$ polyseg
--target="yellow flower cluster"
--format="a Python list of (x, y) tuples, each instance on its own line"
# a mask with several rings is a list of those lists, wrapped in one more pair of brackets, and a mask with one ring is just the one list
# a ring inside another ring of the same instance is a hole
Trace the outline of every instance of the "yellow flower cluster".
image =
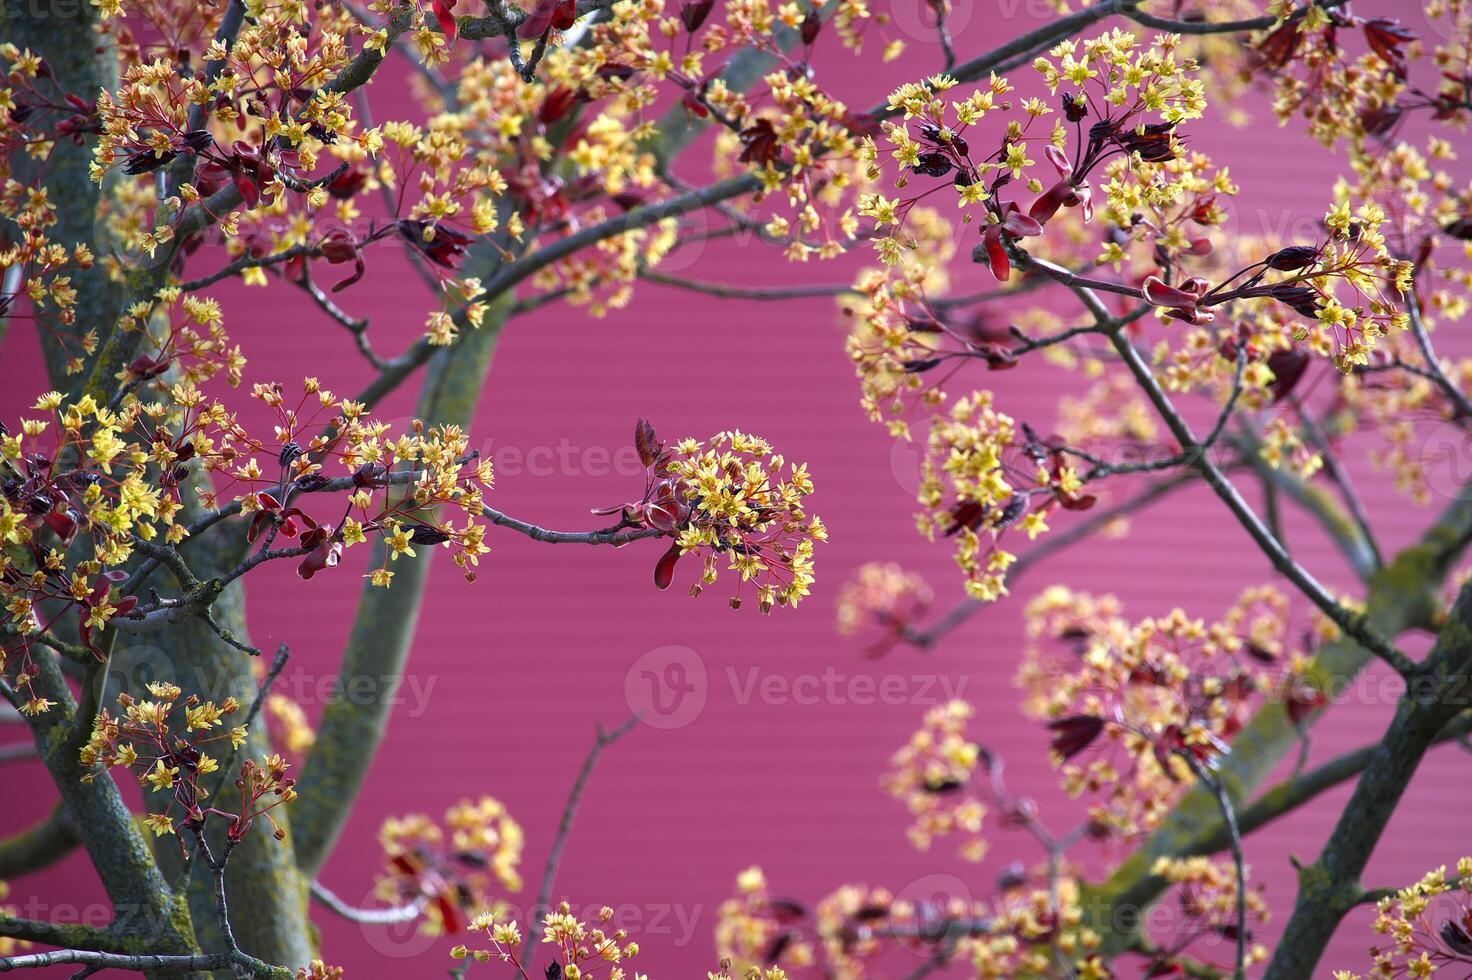
[[(544, 972), (550, 977), (554, 972), (566, 980), (648, 980), (644, 974), (626, 971), (624, 963), (640, 954), (639, 944), (631, 939), (627, 930), (612, 926), (615, 910), (603, 905), (588, 922), (573, 912), (569, 904), (563, 901), (558, 908), (547, 913), (542, 920), (542, 943), (554, 946), (554, 959)], [(521, 931), (515, 922), (503, 921), (497, 914), (483, 913), (470, 920), (469, 930), (486, 932), (492, 943), (492, 948), (472, 949), (464, 945), (456, 945), (449, 954), (456, 959), (471, 958), (478, 962), (502, 961), (513, 963), (522, 976), (527, 976), (528, 965), (521, 964), (519, 950), (522, 943)]]
[(1105, 197), (1102, 217), (1122, 232), (1106, 240), (1096, 261), (1100, 265), (1113, 265), (1117, 270), (1126, 259), (1126, 252), (1137, 243), (1148, 247), (1148, 259), (1156, 268), (1163, 259), (1176, 263), (1208, 253), (1214, 246), (1211, 230), (1221, 228), (1228, 220), (1227, 200), (1238, 193), (1238, 186), (1232, 181), (1226, 168), (1216, 168), (1210, 158), (1203, 153), (1182, 151), (1162, 161), (1149, 162), (1135, 154), (1115, 158), (1104, 168), (1101, 186)]
[[(956, 561), (964, 574), (966, 594), (983, 601), (993, 601), (1006, 594), (1005, 573), (1016, 557), (1001, 547), (1002, 537), (1015, 526), (1032, 538), (1048, 529), (1044, 519), (1057, 495), (1073, 495), (1080, 487), (1078, 475), (1070, 466), (1044, 466), (1028, 457), (1024, 450), (1026, 441), (1012, 417), (995, 410), (991, 392), (978, 391), (955, 402), (947, 413), (933, 419), (916, 499), (923, 509), (916, 518), (920, 532), (933, 539), (937, 533), (957, 538)], [(1043, 498), (1037, 507), (1031, 506), (1034, 495)]]
[[(256, 384), (252, 395), (272, 408), (277, 418), (272, 447), (246, 436), (228, 452), (207, 455), (204, 467), (225, 477), (224, 485), (257, 521), (295, 534), (294, 518), (307, 526), (301, 537), (307, 558), (299, 571), (305, 577), (337, 563), (341, 551), (379, 533), (385, 542), (385, 563), (370, 573), (373, 584), (388, 588), (393, 578), (392, 562), (417, 555), (416, 545), (445, 545), (471, 582), (481, 555), (487, 553), (484, 494), (495, 483), (490, 460), (476, 460), (463, 429), (455, 426), (427, 428), (416, 419), (405, 433), (393, 434), (388, 424), (370, 417), (362, 404), (338, 398), (312, 378), (306, 378), (298, 398), (290, 402), (280, 384)], [(348, 512), (334, 524), (318, 524), (297, 507), (289, 507), (291, 493), (314, 493), (333, 485), (332, 480), (349, 480)], [(243, 456), (244, 451), (271, 453), (279, 468), (268, 472), (255, 456)], [(205, 506), (218, 508), (223, 491), (200, 491)], [(443, 511), (452, 507), (465, 517), (459, 527)]]
[[(249, 790), (242, 789), (240, 814), (217, 811), (210, 799), (213, 793), (203, 778), (220, 771), (222, 758), (226, 759), (245, 743), (247, 732), (243, 725), (226, 726), (226, 719), (240, 711), (240, 703), (233, 697), (218, 703), (191, 694), (186, 697), (177, 685), (155, 681), (147, 686), (152, 699), (138, 700), (124, 692), (117, 699), (123, 711), (116, 716), (105, 709), (95, 717), (90, 737), (80, 751), (80, 761), (87, 770), (82, 781), (91, 781), (105, 769), (119, 767), (133, 772), (150, 800), (150, 814), (144, 820), (156, 836), (175, 833), (181, 820), (197, 831), (211, 813), (232, 818), (232, 833), (238, 835), (256, 817), (275, 806), (296, 798), (291, 780), (284, 776), (286, 764), (279, 756), (267, 756), (262, 765), (243, 768), (241, 779), (252, 784)], [(169, 793), (167, 803), (157, 804), (152, 794)], [(213, 756), (204, 748), (218, 744), (221, 757)], [(263, 795), (271, 799), (263, 808), (253, 805)]]
[(0, 275), (6, 284), (6, 295), (0, 296), (0, 316), (12, 315), (10, 305), (25, 302), (37, 326), (69, 354), (72, 369), (78, 368), (80, 356), (95, 351), (97, 343), (95, 324), (77, 322), (78, 283), (92, 272), (96, 259), (90, 246), (80, 242), (52, 240), (53, 230), (58, 221), (58, 209), (47, 188), (33, 176), (24, 184), (17, 174), (42, 173), (60, 135), (78, 138), (90, 124), (83, 99), (68, 99), (58, 104), (57, 88), (50, 69), (39, 54), (9, 42), (0, 42), (0, 61), (6, 70), (0, 76), (0, 217), (10, 229), (0, 250)]
[[(1150, 870), (1152, 874), (1159, 877), (1175, 889), (1181, 914), (1190, 920), (1192, 929), (1206, 933), (1235, 937), (1238, 920), (1238, 873), (1235, 863), (1229, 858), (1199, 856), (1187, 858), (1158, 858)], [(1255, 932), (1271, 918), (1261, 886), (1247, 888), (1245, 892), (1245, 909), (1249, 932)], [(1269, 952), (1261, 943), (1247, 942), (1243, 964), (1247, 966), (1266, 962)]]
[(1467, 315), (1472, 289), (1472, 221), (1472, 182), (1459, 184), (1447, 170), (1459, 158), (1450, 140), (1433, 135), (1426, 140), (1424, 152), (1402, 140), (1375, 153), (1352, 158), (1355, 180), (1339, 179), (1334, 186), (1334, 204), (1349, 207), (1373, 205), (1387, 217), (1384, 232), (1387, 247), (1396, 257), (1414, 262), (1418, 298), (1429, 330), (1440, 320), (1455, 322)]
[(300, 761), (316, 742), (316, 733), (300, 704), (286, 695), (273, 693), (265, 699), (263, 709), (272, 722), (273, 734), (285, 751)]
[[(716, 581), (720, 562), (737, 575), (740, 583), (756, 582), (758, 608), (767, 613), (775, 605), (794, 607), (809, 593), (813, 578), (814, 543), (827, 540), (827, 532), (820, 518), (805, 511), (805, 498), (814, 491), (805, 464), (790, 464), (762, 438), (737, 431), (722, 432), (703, 442), (688, 438), (675, 445), (666, 470), (674, 481), (686, 519), (678, 526), (672, 556), (696, 553), (705, 556), (701, 582), (692, 588), (692, 595)], [(740, 584), (731, 605), (741, 605)]]
[(920, 574), (906, 570), (894, 562), (870, 562), (860, 567), (840, 591), (836, 601), (837, 629), (842, 636), (853, 636), (871, 629), (877, 630), (880, 635), (870, 648), (870, 655), (877, 655), (885, 651), (892, 642), (921, 619), (933, 600), (933, 591)]
[[(1441, 970), (1472, 966), (1472, 856), (1458, 860), (1454, 877), (1443, 866), (1428, 872), (1417, 882), (1379, 900), (1372, 929), (1388, 943), (1372, 947), (1373, 966), (1367, 975), (1374, 980), (1390, 980), (1403, 977), (1426, 978)], [(1343, 970), (1334, 972), (1335, 980), (1363, 980), (1358, 973)]]
[(752, 866), (738, 875), (735, 895), (722, 904), (717, 924), (717, 950), (722, 959), (722, 971), (710, 974), (710, 980), (729, 980), (735, 974), (750, 980), (782, 980), (791, 975), (853, 980), (885, 974), (886, 955), (900, 947), (912, 953), (933, 954), (940, 943), (950, 944), (949, 956), (954, 962), (970, 964), (979, 978), (1045, 977), (1053, 975), (1059, 953), (1068, 959), (1070, 975), (1104, 980), (1109, 976), (1096, 952), (1103, 937), (1084, 926), (1077, 879), (1062, 875), (1051, 889), (1030, 887), (1025, 881), (1005, 885), (992, 903), (977, 902), (964, 894), (929, 894), (913, 898), (862, 885), (844, 885), (819, 901), (813, 910), (792, 899), (773, 896), (761, 868)]
[(946, 266), (956, 251), (953, 227), (931, 208), (917, 207), (909, 214), (908, 230), (915, 248), (894, 265), (862, 272), (855, 283), (853, 296), (844, 297), (843, 313), (852, 320), (845, 346), (861, 384), (861, 404), (870, 420), (885, 422), (893, 436), (908, 436), (909, 427), (904, 415), (911, 407), (935, 409), (946, 395), (935, 375), (946, 359), (969, 355), (968, 338), (955, 337), (941, 329), (944, 312), (931, 306), (929, 298), (944, 293), (948, 285)]
[[(1157, 826), (1194, 776), (1186, 755), (1203, 764), (1228, 749), (1228, 743), (1270, 682), (1266, 666), (1287, 657), (1288, 605), (1281, 595), (1267, 587), (1248, 589), (1216, 623), (1192, 618), (1177, 608), (1166, 616), (1133, 623), (1123, 617), (1114, 597), (1095, 597), (1056, 586), (1043, 591), (1026, 609), (1030, 643), (1017, 680), (1025, 695), (1024, 710), (1048, 722), (1065, 789), (1075, 796), (1088, 793), (1102, 798), (1089, 812), (1100, 832), (1128, 840)], [(1072, 761), (1083, 754), (1093, 756), (1085, 763)]]
[(384, 869), (374, 890), (385, 901), (404, 903), (427, 900), (419, 929), (427, 935), (461, 932), (472, 912), (489, 907), (499, 912), (501, 905), (491, 897), (495, 888), (518, 892), (523, 884), (518, 868), (524, 844), (523, 830), (499, 801), (486, 795), (476, 800), (461, 800), (446, 811), (443, 826), (421, 812), (384, 820), (378, 835), (384, 858)]
[(936, 839), (953, 836), (960, 838), (959, 853), (966, 860), (979, 861), (986, 855), (986, 842), (980, 835), (986, 809), (972, 778), (987, 779), (989, 762), (980, 746), (968, 739), (967, 729), (975, 709), (958, 699), (927, 711), (922, 726), (894, 756), (882, 783), (891, 796), (903, 802), (913, 818), (907, 833), (915, 848), (926, 851)]
[(818, 952), (811, 934), (804, 935), (792, 927), (806, 916), (807, 910), (796, 902), (774, 897), (769, 892), (766, 876), (760, 867), (752, 866), (737, 875), (735, 895), (723, 902), (718, 912), (715, 934), (717, 955), (743, 972), (750, 966), (772, 966), (784, 971), (799, 971), (816, 964)]

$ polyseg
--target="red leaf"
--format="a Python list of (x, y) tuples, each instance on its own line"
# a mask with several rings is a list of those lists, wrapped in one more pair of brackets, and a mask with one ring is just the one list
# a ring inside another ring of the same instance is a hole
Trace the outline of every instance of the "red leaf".
[(441, 28), (446, 36), (448, 42), (452, 43), (456, 40), (458, 33), (458, 25), (452, 13), (456, 0), (431, 0), (433, 12)]
[(686, 111), (700, 118), (709, 118), (709, 111), (706, 106), (702, 103), (696, 91), (692, 90), (685, 93), (682, 99), (682, 104)]
[(1067, 200), (1075, 195), (1074, 188), (1066, 178), (1054, 184), (1041, 196), (1035, 201), (1029, 209), (1029, 215), (1038, 222), (1044, 224), (1049, 220), (1063, 207)]
[(1061, 495), (1057, 498), (1059, 503), (1064, 509), (1074, 511), (1083, 511), (1091, 508), (1097, 503), (1097, 496), (1090, 494), (1075, 495)]
[(742, 130), (739, 135), (743, 148), (738, 160), (746, 163), (769, 164), (779, 159), (781, 154), (781, 145), (772, 123), (766, 119), (759, 119), (753, 125)]
[(1270, 387), (1274, 402), (1280, 401), (1292, 392), (1304, 375), (1311, 359), (1307, 353), (1293, 349), (1275, 351), (1267, 360), (1267, 365), (1274, 375), (1274, 379)]
[(1003, 230), (1016, 237), (1031, 237), (1041, 235), (1043, 231), (1043, 226), (1036, 218), (1015, 211), (1007, 215), (1002, 224)]
[(232, 176), (232, 182), (241, 196), (247, 208), (255, 208), (259, 201), (259, 192), (254, 178), (244, 172), (234, 172)]
[(714, 0), (696, 0), (685, 4), (680, 11), (680, 18), (688, 33), (693, 33), (701, 27), (714, 7)]
[(1002, 239), (1002, 229), (1000, 225), (989, 225), (982, 235), (982, 240), (989, 268), (993, 275), (998, 281), (1005, 282), (1010, 276), (1010, 261), (1007, 255)]
[(641, 417), (636, 423), (635, 434), (635, 445), (642, 463), (646, 467), (652, 466), (663, 448), (663, 444), (657, 439), (654, 428), (651, 423)]
[(537, 4), (517, 29), (517, 36), (524, 40), (537, 39), (552, 29), (566, 30), (576, 22), (577, 16), (574, 0), (538, 0)]
[(436, 896), (435, 902), (440, 912), (445, 932), (449, 934), (456, 934), (464, 928), (464, 924), (462, 910), (445, 895)]
[(672, 583), (675, 566), (681, 555), (681, 550), (678, 544), (674, 544), (660, 559), (654, 569), (654, 582), (657, 589), (665, 591)]
[(256, 512), (252, 519), (247, 534), (247, 541), (253, 544), (271, 521), (271, 516), (270, 512), (264, 510)]
[(309, 580), (318, 572), (326, 568), (335, 567), (339, 562), (344, 546), (339, 542), (328, 539), (323, 541), (314, 548), (304, 557), (297, 570), (297, 574), (304, 580)]
[(1296, 726), (1302, 722), (1313, 710), (1322, 706), (1327, 703), (1327, 697), (1321, 692), (1313, 689), (1300, 686), (1295, 686), (1289, 693), (1286, 703), (1286, 711), (1291, 722)]
[(1149, 276), (1144, 280), (1142, 287), (1146, 300), (1155, 306), (1195, 311), (1199, 296), (1183, 289), (1171, 286), (1155, 276)]
[(1258, 45), (1258, 50), (1267, 66), (1274, 68), (1282, 68), (1295, 56), (1304, 38), (1297, 22), (1289, 21), (1275, 30)]
[(538, 113), (538, 120), (544, 124), (551, 124), (562, 118), (579, 100), (578, 92), (573, 88), (563, 85), (559, 85), (547, 92)]
[(1053, 732), (1052, 749), (1067, 760), (1090, 746), (1102, 732), (1105, 724), (1103, 718), (1087, 715), (1077, 715), (1056, 720), (1048, 724), (1048, 729)]
[(54, 533), (64, 541), (70, 541), (77, 529), (78, 525), (77, 521), (68, 514), (63, 506), (59, 505), (45, 515), (44, 522)]

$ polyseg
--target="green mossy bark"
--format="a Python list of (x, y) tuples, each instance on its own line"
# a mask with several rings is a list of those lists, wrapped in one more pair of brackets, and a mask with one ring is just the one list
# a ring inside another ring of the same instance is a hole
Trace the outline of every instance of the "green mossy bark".
[[(241, 950), (262, 960), (295, 968), (306, 965), (316, 953), (308, 921), (308, 883), (297, 870), (290, 831), (292, 803), (274, 808), (270, 814), (288, 833), (286, 841), (275, 841), (269, 821), (259, 818), (230, 858), (226, 880), (232, 929)], [(255, 658), (223, 642), (202, 619), (192, 618), (150, 638), (158, 648), (171, 680), (187, 695), (218, 701), (231, 696), (249, 706), (259, 687), (251, 671)], [(185, 882), (199, 946), (208, 952), (225, 949), (216, 912), (212, 876), (202, 863), (186, 869), (181, 865), (177, 848), (165, 846), (156, 849), (170, 879)], [(218, 527), (206, 540), (183, 548), (186, 559), (201, 579), (211, 579), (235, 564), (245, 554), (245, 542), (237, 526)], [(228, 811), (239, 806), (233, 779), (244, 759), (259, 759), (273, 751), (263, 718), (258, 718), (236, 756), (215, 804)], [(244, 592), (238, 581), (225, 588), (212, 606), (216, 623), (239, 639), (248, 637)], [(210, 841), (217, 855), (222, 850), (224, 825), (218, 820)]]
[(119, 944), (135, 945), (142, 951), (161, 953), (197, 953), (189, 905), (169, 887), (153, 856), (146, 838), (125, 804), (111, 775), (85, 770), (79, 762), (75, 703), (54, 658), (38, 655), (33, 689), (37, 695), (56, 702), (48, 712), (28, 719), (30, 729), (60, 796), (60, 803), (86, 831), (82, 841), (113, 907), (115, 921), (109, 932), (119, 938)]
[[(1190, 853), (1195, 842), (1217, 831), (1221, 823), (1215, 799), (1199, 787), (1189, 792), (1151, 836), (1103, 882), (1086, 887), (1081, 901), (1091, 927), (1105, 936), (1104, 950), (1109, 956), (1125, 951), (1132, 945), (1141, 914), (1163, 893), (1167, 882), (1149, 872), (1158, 858)], [(1437, 593), (1453, 561), (1462, 552), (1472, 531), (1472, 500), (1454, 502), (1420, 541), (1402, 550), (1371, 578), (1365, 609), (1369, 625), (1381, 636), (1394, 637), (1434, 619), (1439, 600)], [(1236, 806), (1242, 808), (1282, 759), (1299, 744), (1299, 735), (1280, 704), (1264, 706), (1233, 740), (1231, 752), (1223, 759), (1218, 775)], [(1320, 690), (1334, 691), (1350, 683), (1373, 657), (1371, 653), (1345, 637), (1325, 644), (1315, 657), (1307, 679)]]
[(1363, 892), (1359, 879), (1425, 754), (1445, 725), (1466, 709), (1472, 658), (1472, 585), (1463, 586), (1451, 614), (1409, 688), (1316, 862), (1300, 870), (1298, 898), (1283, 934), (1292, 940), (1280, 943), (1264, 975), (1264, 980), (1292, 980), (1312, 976), (1329, 942), (1346, 913), (1358, 903)]

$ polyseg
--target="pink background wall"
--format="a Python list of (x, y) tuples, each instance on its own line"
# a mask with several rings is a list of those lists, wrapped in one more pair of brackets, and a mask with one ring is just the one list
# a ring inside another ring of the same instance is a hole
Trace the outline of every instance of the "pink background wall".
[[(980, 896), (1007, 862), (1039, 858), (1028, 837), (991, 827), (992, 853), (979, 867), (950, 860), (950, 847), (916, 854), (902, 837), (907, 815), (877, 787), (880, 771), (949, 683), (978, 706), (977, 738), (1006, 757), (1012, 789), (1039, 797), (1056, 827), (1072, 826), (1081, 810), (1057, 794), (1042, 730), (1019, 716), (1011, 677), (1021, 652), (1021, 604), (1046, 583), (1118, 593), (1136, 617), (1182, 605), (1191, 614), (1215, 616), (1245, 585), (1272, 580), (1267, 564), (1206, 490), (1190, 490), (1136, 525), (1128, 540), (1086, 544), (1026, 578), (1013, 598), (975, 617), (930, 655), (904, 650), (871, 662), (832, 629), (837, 588), (861, 562), (890, 558), (927, 574), (943, 610), (960, 595), (949, 549), (915, 536), (904, 452), (862, 416), (834, 302), (819, 299), (775, 305), (711, 299), (644, 284), (631, 307), (598, 322), (560, 305), (517, 320), (505, 332), (471, 436), (498, 464), (494, 506), (547, 527), (594, 527), (587, 509), (635, 496), (642, 482), (627, 447), (635, 417), (648, 416), (666, 438), (740, 427), (763, 434), (791, 458), (809, 461), (832, 542), (819, 550), (816, 594), (798, 612), (729, 611), (723, 584), (693, 601), (678, 586), (661, 595), (649, 583), (660, 544), (642, 541), (624, 550), (551, 547), (496, 530), (478, 582), (467, 586), (441, 558), (422, 616), (402, 704), (323, 882), (351, 901), (367, 899), (379, 857), (374, 835), (383, 817), (417, 809), (438, 816), (458, 798), (488, 793), (503, 800), (528, 833), (521, 904), (530, 904), (568, 787), (592, 739), (593, 724), (622, 722), (649, 652), (673, 644), (693, 651), (691, 677), (704, 680), (704, 703), (683, 702), (681, 728), (642, 728), (607, 752), (584, 800), (555, 894), (583, 906), (615, 905), (645, 949), (637, 965), (657, 978), (701, 976), (714, 966), (715, 911), (744, 866), (762, 864), (776, 892), (811, 903), (843, 882), (882, 884), (898, 891), (941, 873)], [(1242, 187), (1238, 218), (1250, 232), (1321, 212), (1343, 163), (1274, 121), (1256, 98), (1253, 126), (1239, 131), (1211, 121), (1189, 127), (1193, 145), (1229, 167)], [(319, 711), (318, 685), (333, 676), (361, 582), (355, 565), (302, 584), (284, 563), (251, 576), (250, 616), (256, 645), (290, 644), (293, 656), (280, 687)], [(345, 395), (370, 376), (345, 334), (285, 293), (220, 288), (227, 326), (251, 358), (246, 382), (314, 375)], [(1443, 747), (1426, 764), (1372, 862), (1367, 884), (1401, 883), (1465, 853), (1471, 795), (1460, 750)], [(359, 979), (441, 975), (449, 944), (346, 923), (322, 913), (325, 956)], [(370, 278), (343, 298), (351, 313), (372, 313), (378, 350), (393, 353), (421, 329), (427, 297), (389, 248), (370, 253)], [(843, 281), (858, 263), (792, 265), (763, 247), (707, 246), (677, 252), (666, 268), (706, 279), (751, 284)], [(1314, 856), (1348, 790), (1249, 838), (1247, 858), (1285, 920), (1294, 893), (1288, 855)], [(85, 857), (76, 854), (48, 873), (12, 883), (11, 901), (26, 914), (96, 920), (106, 910)], [(836, 56), (832, 37), (818, 62), (857, 106), (867, 106), (893, 82), (935, 68), (939, 49), (917, 29), (904, 62), (881, 67)], [(972, 52), (1036, 26), (1044, 3), (960, 0), (954, 22), (961, 51)], [(972, 380), (995, 387), (1002, 409), (1046, 428), (1071, 381), (1037, 366)], [(901, 677), (905, 704), (861, 703), (862, 697), (743, 697), (752, 670), (780, 690), (831, 670), (842, 693), (855, 677)], [(1316, 729), (1316, 762), (1378, 735), (1393, 705), (1362, 698), (1330, 713)], [(1348, 453), (1386, 548), (1408, 540), (1431, 514), (1402, 504), (1357, 453)], [(0, 409), (10, 419), (44, 386), (33, 336), (17, 322), (3, 352), (7, 378)], [(9, 764), (0, 832), (12, 832), (46, 812), (53, 797), (38, 766)], [(1333, 585), (1350, 585), (1337, 554), (1308, 526), (1289, 530), (1300, 560)], [(1367, 966), (1366, 913), (1344, 926), (1327, 964)], [(403, 419), (413, 402), (410, 388), (380, 412)], [(961, 288), (986, 286), (984, 270), (962, 269)], [(403, 90), (381, 82), (372, 93), (393, 107)]]

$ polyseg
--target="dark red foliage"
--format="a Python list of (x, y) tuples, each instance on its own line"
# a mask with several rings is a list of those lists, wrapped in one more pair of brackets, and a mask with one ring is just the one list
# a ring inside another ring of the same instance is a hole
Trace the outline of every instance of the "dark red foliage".
[(458, 35), (458, 26), (453, 14), (453, 9), (457, 0), (431, 0), (432, 11), (439, 25), (446, 36), (447, 42), (454, 42)]
[(517, 28), (517, 36), (522, 39), (535, 39), (553, 29), (566, 30), (574, 25), (577, 19), (577, 14), (575, 0), (538, 0), (537, 4)]
[(395, 224), (400, 236), (432, 262), (447, 268), (454, 268), (473, 241), (471, 237), (443, 225), (435, 225), (430, 239), (426, 240), (424, 233), (431, 223), (423, 219), (402, 219)]
[(222, 183), (226, 181), (233, 183), (247, 207), (254, 208), (259, 202), (261, 189), (277, 178), (277, 167), (255, 147), (242, 141), (236, 141), (229, 151), (221, 153), (217, 158), (207, 160), (198, 170), (197, 176), (203, 181)]
[(349, 199), (356, 195), (366, 183), (368, 175), (367, 170), (356, 168), (348, 168), (337, 175), (324, 186), (328, 194), (337, 199)]
[(694, 2), (687, 3), (680, 9), (680, 17), (685, 29), (692, 34), (701, 27), (713, 9), (715, 0), (694, 0)]
[(671, 585), (676, 564), (681, 556), (681, 550), (678, 544), (673, 544), (657, 562), (654, 572), (654, 583), (657, 589), (664, 590)]
[(538, 111), (538, 120), (545, 125), (554, 123), (565, 116), (581, 99), (578, 91), (568, 86), (559, 85), (548, 90)]
[(1290, 20), (1273, 31), (1259, 44), (1257, 49), (1266, 67), (1273, 69), (1281, 69), (1293, 59), (1302, 43), (1303, 37), (1297, 22)]
[(314, 546), (298, 566), (297, 573), (303, 580), (310, 580), (317, 572), (337, 565), (341, 557), (343, 546), (342, 542), (329, 537)]
[(1291, 393), (1305, 374), (1311, 358), (1308, 353), (1295, 349), (1275, 351), (1267, 360), (1267, 365), (1274, 375), (1271, 390), (1274, 402), (1280, 401)]
[(1293, 271), (1306, 267), (1315, 261), (1319, 254), (1319, 250), (1316, 246), (1300, 245), (1296, 245), (1283, 248), (1271, 254), (1264, 261), (1268, 268), (1278, 271)]
[(1270, 288), (1269, 295), (1274, 299), (1292, 308), (1305, 317), (1315, 318), (1320, 304), (1320, 294), (1311, 287), (1300, 285), (1281, 285)]
[(653, 467), (662, 454), (663, 450), (663, 443), (659, 441), (651, 423), (641, 417), (636, 423), (634, 443), (642, 464), (646, 467)]
[(1065, 759), (1069, 759), (1088, 748), (1103, 731), (1105, 723), (1101, 717), (1086, 715), (1076, 715), (1059, 719), (1049, 723), (1047, 727), (1053, 734), (1052, 749)]
[(813, 44), (820, 32), (823, 22), (821, 15), (817, 8), (809, 10), (801, 25), (800, 33), (803, 44), (809, 46)]
[(1385, 18), (1375, 18), (1365, 22), (1363, 28), (1367, 43), (1376, 54), (1391, 67), (1392, 71), (1399, 77), (1404, 77), (1406, 72), (1404, 45), (1417, 39), (1418, 34), (1404, 27), (1394, 20)]
[(319, 243), (318, 252), (331, 264), (353, 263), (354, 269), (351, 275), (332, 286), (331, 291), (335, 293), (361, 280), (365, 272), (365, 264), (361, 251), (352, 236), (343, 228), (331, 230)]
[(1301, 685), (1294, 685), (1289, 691), (1285, 700), (1285, 707), (1290, 720), (1296, 727), (1316, 709), (1321, 707), (1327, 703), (1327, 697), (1320, 691)]
[(746, 163), (770, 164), (780, 160), (781, 148), (777, 133), (769, 120), (760, 118), (756, 123), (740, 132), (739, 137), (743, 147), (739, 160)]

